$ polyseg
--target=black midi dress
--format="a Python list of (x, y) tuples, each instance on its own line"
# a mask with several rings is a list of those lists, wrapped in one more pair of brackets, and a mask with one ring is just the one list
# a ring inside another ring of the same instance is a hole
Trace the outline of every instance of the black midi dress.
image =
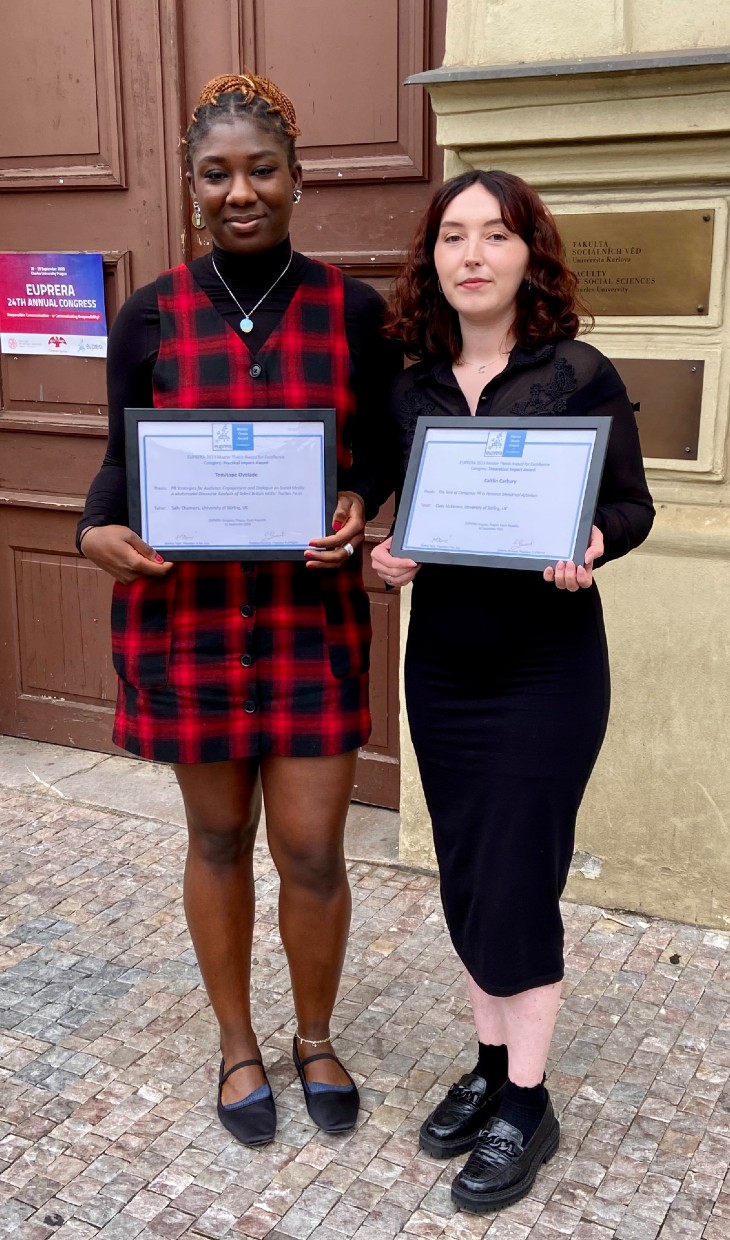
[[(573, 852), (576, 814), (605, 733), (609, 707), (609, 666), (598, 586), (572, 593), (559, 590), (538, 572), (423, 564), (414, 581), (405, 668), (405, 685), (409, 724), (433, 828), (446, 920), (456, 951), (473, 979), (485, 992), (502, 997), (561, 980), (563, 973), (563, 929), (559, 904)], [(505, 370), (488, 384), (479, 400), (479, 415), (555, 416), (612, 415), (613, 422), (595, 522), (605, 535), (604, 562), (624, 554), (648, 536), (654, 511), (647, 491), (633, 410), (618, 374), (607, 359), (584, 342), (562, 341), (531, 349), (515, 347)], [(429, 414), (463, 416), (470, 412), (448, 362), (414, 365), (395, 381), (391, 401), (405, 467), (418, 417)]]

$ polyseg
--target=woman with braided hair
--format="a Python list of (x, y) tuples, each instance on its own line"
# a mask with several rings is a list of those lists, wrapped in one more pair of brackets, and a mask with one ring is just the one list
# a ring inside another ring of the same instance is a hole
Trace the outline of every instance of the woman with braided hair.
[[(288, 235), (292, 209), (302, 196), (302, 173), (294, 145), (298, 132), (293, 104), (269, 79), (247, 74), (213, 79), (204, 89), (186, 135), (187, 173), (197, 227), (208, 226), (213, 252), (166, 272), (131, 296), (114, 322), (109, 341), (109, 442), (102, 466), (92, 484), (77, 538), (82, 553), (115, 578), (112, 649), (120, 686), (113, 738), (121, 747), (143, 758), (172, 763), (185, 803), (189, 840), (184, 886), (185, 913), (204, 982), (220, 1026), (221, 1054), (218, 1111), (222, 1124), (243, 1144), (260, 1145), (274, 1137), (277, 1113), (251, 1021), (249, 986), (254, 915), (253, 851), (262, 798), (270, 850), (280, 876), (279, 926), (289, 965), (297, 1023), (293, 1054), (310, 1117), (325, 1131), (345, 1130), (356, 1123), (359, 1099), (353, 1080), (335, 1057), (330, 1040), (330, 1022), (343, 962), (351, 912), (342, 841), (358, 749), (368, 738), (369, 609), (360, 571), (364, 526), (392, 489), (385, 463), (384, 395), (401, 355), (381, 339), (382, 300), (372, 289), (294, 251)], [(313, 541), (300, 561), (168, 563), (127, 527), (124, 408), (176, 408), (334, 407), (337, 412), (338, 501), (330, 536)]]

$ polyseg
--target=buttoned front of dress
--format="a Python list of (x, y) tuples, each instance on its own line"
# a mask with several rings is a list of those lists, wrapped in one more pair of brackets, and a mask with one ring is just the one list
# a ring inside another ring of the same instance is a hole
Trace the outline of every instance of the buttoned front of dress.
[[(312, 572), (302, 560), (180, 562), (175, 565), (159, 603), (159, 637), (144, 620), (146, 585), (135, 591), (116, 585), (115, 639), (122, 685), (114, 732), (120, 746), (151, 760), (192, 763), (262, 756), (330, 756), (359, 748), (368, 738), (370, 726), (367, 679), (370, 634), (369, 603), (362, 584), (360, 554), (333, 572)], [(254, 356), (183, 265), (157, 279), (161, 341), (152, 379), (156, 407), (254, 411), (258, 408), (334, 408), (337, 413), (337, 468), (346, 470), (351, 460), (349, 435), (356, 406), (344, 320), (344, 283), (341, 272), (312, 263), (278, 326)], [(154, 684), (149, 674), (142, 683), (138, 670), (148, 666), (146, 651), (155, 641)], [(139, 608), (131, 613), (126, 601), (139, 595)]]
[(255, 625), (257, 574), (255, 562), (249, 561), (243, 564), (243, 585), (246, 601), (240, 606), (241, 626), (241, 653), (239, 661), (245, 673), (240, 689), (241, 695), (244, 699), (244, 711), (249, 715), (255, 713), (258, 696), (257, 689), (257, 673), (254, 664)]
[[(601, 563), (622, 555), (645, 538), (652, 524), (654, 512), (644, 474), (634, 412), (621, 379), (609, 360), (586, 342), (566, 339), (528, 347), (515, 345), (504, 369), (486, 384), (478, 400), (478, 416), (565, 417), (595, 414), (613, 418), (595, 520), (604, 535), (606, 551)], [(448, 359), (436, 359), (411, 366), (394, 382), (391, 398), (391, 416), (397, 428), (404, 477), (418, 420), (422, 416), (468, 416), (472, 413)]]

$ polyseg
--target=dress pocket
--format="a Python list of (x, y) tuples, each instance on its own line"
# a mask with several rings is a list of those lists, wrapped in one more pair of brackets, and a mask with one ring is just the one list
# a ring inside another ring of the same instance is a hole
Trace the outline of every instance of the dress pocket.
[(141, 577), (129, 584), (115, 583), (112, 600), (112, 645), (113, 665), (120, 679), (135, 688), (148, 688), (165, 686), (168, 680), (172, 635), (172, 626), (176, 579), (174, 568), (164, 578)]
[(355, 564), (349, 564), (338, 571), (322, 573), (322, 598), (325, 615), (326, 638), (331, 669), (334, 676), (341, 679), (362, 675), (368, 672), (370, 661), (370, 647), (372, 634), (369, 599), (362, 583), (361, 573)]

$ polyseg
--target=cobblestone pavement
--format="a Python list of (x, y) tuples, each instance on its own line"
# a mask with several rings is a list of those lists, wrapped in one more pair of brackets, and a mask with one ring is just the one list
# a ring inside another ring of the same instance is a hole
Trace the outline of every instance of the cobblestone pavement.
[(277, 879), (264, 847), (257, 850), (258, 917), (254, 953), (255, 1013), (280, 1117), (277, 1141), (258, 1153), (236, 1145), (215, 1118), (216, 1034), (183, 921), (180, 888), (184, 840), (180, 827), (72, 804), (49, 793), (6, 790), (0, 794), (4, 831), (0, 878), (0, 1232), (23, 1240), (200, 1236), (337, 1240), (390, 1240), (398, 1235), (498, 1240), (610, 1240), (730, 1240), (730, 1089), (729, 940), (727, 934), (566, 905), (567, 979), (548, 1079), (563, 1122), (560, 1152), (542, 1171), (531, 1195), (499, 1216), (455, 1214), (448, 1193), (458, 1162), (436, 1162), (417, 1151), (417, 1128), (449, 1082), (473, 1065), (474, 1037), (459, 969), (444, 928), (435, 877), (392, 867), (352, 862), (353, 930), (335, 1021), (338, 1048), (361, 1086), (364, 1112), (356, 1132), (338, 1137), (321, 1135), (309, 1122), (290, 1057), (292, 1014), (286, 967), (276, 928)]

